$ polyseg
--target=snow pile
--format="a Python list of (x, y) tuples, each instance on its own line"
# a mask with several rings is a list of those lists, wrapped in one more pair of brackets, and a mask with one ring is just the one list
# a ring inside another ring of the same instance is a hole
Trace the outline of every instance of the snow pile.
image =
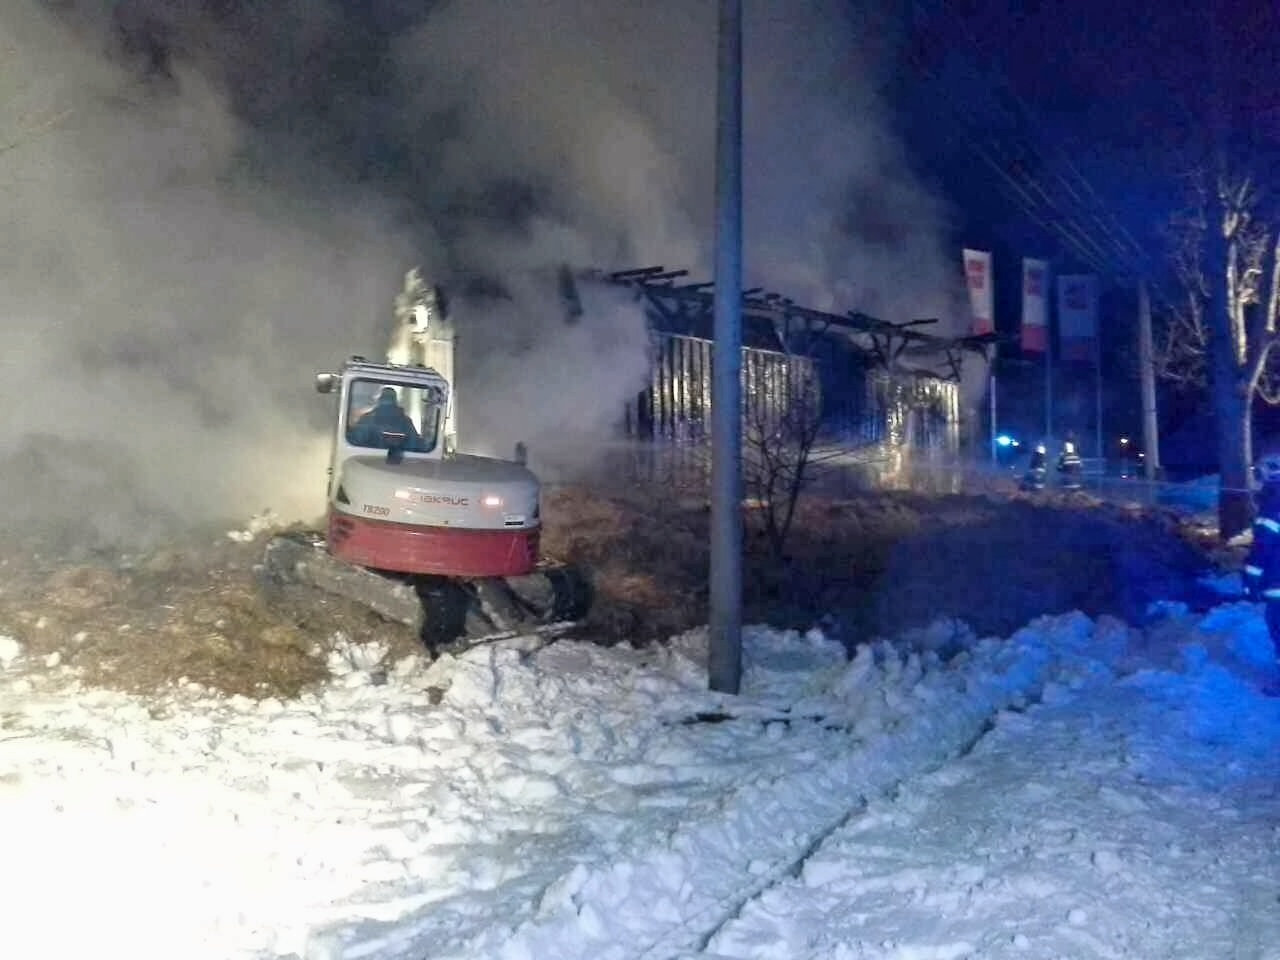
[(1224, 597), (1241, 597), (1244, 593), (1243, 577), (1239, 571), (1217, 572), (1204, 575), (1197, 580), (1198, 584), (1215, 594)]
[(1027, 711), (1001, 711), (972, 752), (878, 796), (807, 858), (801, 869), (747, 904), (710, 939), (707, 952), (721, 958), (945, 958), (1279, 957), (1280, 919), (1275, 908), (1278, 800), (1280, 709), (1203, 656), (1205, 649), (1191, 644), (1183, 673), (1145, 669), (1128, 677), (1113, 674), (1102, 658), (1070, 681), (1046, 686), (1042, 702)]
[[(1260, 700), (1236, 667), (1260, 655), (1257, 608), (1237, 603), (1199, 620), (1171, 606), (1147, 633), (1077, 615), (1040, 619), (1009, 639), (977, 639), (952, 622), (859, 650), (852, 661), (823, 635), (747, 630), (743, 695), (734, 699), (705, 691), (705, 630), (644, 651), (567, 642), (529, 651), (494, 645), (430, 663), (418, 656), (390, 663), (383, 648), (340, 641), (330, 659), (333, 681), (294, 701), (211, 698), (193, 684), (149, 701), (82, 687), (66, 668), (40, 669), (0, 642), (0, 814), (12, 825), (0, 878), (6, 955), (218, 958), (679, 957), (702, 951), (733, 957), (826, 957), (1103, 956), (1138, 945), (1115, 934), (1149, 915), (1165, 956), (1202, 926), (1218, 951), (1229, 925), (1221, 907), (1241, 893), (1267, 900), (1266, 867), (1280, 839), (1255, 816), (1279, 773), (1280, 703)], [(1175, 881), (1190, 872), (1223, 895), (1197, 913)], [(1278, 938), (1251, 919), (1247, 936)], [(1194, 832), (1219, 821), (1211, 840)]]

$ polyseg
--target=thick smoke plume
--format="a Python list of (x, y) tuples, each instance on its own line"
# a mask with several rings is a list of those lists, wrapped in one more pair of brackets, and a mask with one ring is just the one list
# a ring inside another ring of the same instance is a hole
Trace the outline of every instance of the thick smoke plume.
[[(661, 263), (710, 278), (714, 173), (715, 3), (501, 0), (412, 4), (391, 0), (121, 0), (44, 5), (37, 0), (11, 0), (0, 13), (5, 134), (17, 146), (0, 155), (0, 207), (7, 216), (3, 298), (11, 430), (4, 436), (0, 500), (13, 521), (66, 522), (83, 537), (136, 537), (273, 508), (291, 518), (315, 513), (323, 488), (326, 407), (309, 391), (310, 375), (352, 353), (380, 354), (403, 271), (415, 265), (449, 292), (459, 330), (462, 445), (505, 454), (516, 439), (555, 453), (557, 462), (588, 458), (645, 378), (648, 339), (640, 307), (624, 298), (588, 292), (579, 323), (569, 326), (555, 283), (559, 265), (612, 269)], [(957, 316), (958, 253), (948, 246), (942, 207), (914, 179), (876, 90), (892, 65), (889, 50), (831, 0), (784, 4), (746, 3), (745, 198), (748, 279), (820, 308), (863, 310), (890, 319)]]
[(3, 520), (9, 530), (54, 528), (83, 540), (131, 541), (272, 506), (290, 514), (314, 512), (322, 491), (324, 462), (307, 374), (346, 352), (378, 344), (377, 315), (414, 245), (398, 237), (371, 197), (329, 203), (323, 190), (304, 197), (264, 187), (242, 156), (247, 133), (201, 74), (177, 64), (165, 80), (132, 72), (87, 49), (34, 5), (16, 2), (0, 11), (8, 151), (0, 157), (0, 209), (6, 221), (3, 244), (4, 383), (10, 424), (1, 442)]

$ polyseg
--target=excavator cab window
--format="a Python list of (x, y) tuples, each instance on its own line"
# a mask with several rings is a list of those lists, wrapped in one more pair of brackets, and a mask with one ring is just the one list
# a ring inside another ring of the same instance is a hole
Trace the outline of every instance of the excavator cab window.
[(349, 444), (380, 450), (398, 449), (409, 453), (431, 453), (437, 446), (444, 398), (440, 389), (430, 386), (396, 384), (362, 379), (353, 380), (349, 393), (346, 415), (346, 436)]

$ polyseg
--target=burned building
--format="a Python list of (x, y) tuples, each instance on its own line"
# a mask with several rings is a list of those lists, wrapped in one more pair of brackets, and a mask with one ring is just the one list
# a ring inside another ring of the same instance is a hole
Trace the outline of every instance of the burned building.
[[(966, 354), (984, 358), (992, 340), (990, 336), (947, 338), (919, 329), (933, 321), (886, 322), (858, 313), (840, 315), (804, 308), (779, 295), (753, 288), (742, 293), (742, 374), (744, 431), (772, 431), (795, 422), (797, 408), (813, 419), (815, 449), (901, 468), (914, 461), (954, 462), (960, 450), (960, 381)], [(650, 382), (626, 407), (620, 428), (627, 438), (659, 446), (703, 445), (710, 433), (714, 292), (712, 284), (688, 282), (685, 272), (653, 267), (594, 275), (590, 281), (626, 287), (643, 303), (649, 320), (652, 357)]]

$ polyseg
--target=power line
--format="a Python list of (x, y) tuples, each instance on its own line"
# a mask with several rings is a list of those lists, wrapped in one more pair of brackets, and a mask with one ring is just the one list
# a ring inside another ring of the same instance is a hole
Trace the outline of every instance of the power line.
[[(1092, 213), (1079, 193), (1046, 158), (1043, 151), (1036, 149), (1024, 132), (1016, 143), (1013, 153), (1027, 155), (1043, 170), (1054, 176), (1075, 201), (1075, 205), (1064, 204), (1060, 198), (1054, 196), (1044, 182), (1031, 171), (1028, 164), (1018, 164), (1016, 168), (1027, 189), (1038, 194), (1044, 204), (1068, 220), (1074, 230), (1088, 237), (1088, 243), (1106, 260), (1120, 267), (1120, 272), (1132, 272), (1132, 254), (1124, 250), (1123, 246), (1097, 214), (1091, 214), (1101, 231), (1102, 240), (1097, 239), (1099, 231), (1087, 228), (1081, 221)], [(1021, 125), (1014, 119), (1013, 127), (1025, 129), (1028, 124), (1034, 125), (1034, 120), (1028, 116)], [(935, 72), (930, 72), (933, 79), (942, 85), (942, 78)], [(984, 78), (971, 75), (968, 81), (981, 83)], [(1009, 119), (1009, 112), (1002, 110), (1003, 119)], [(954, 96), (947, 96), (954, 103)]]
[(980, 126), (975, 115), (947, 91), (941, 77), (931, 71), (925, 71), (942, 89), (941, 99), (949, 106), (952, 117), (960, 121), (960, 126), (953, 128), (969, 148), (996, 173), (998, 186), (1037, 224), (1055, 234), (1085, 262), (1095, 269), (1108, 274), (1116, 272), (1112, 258), (1102, 246), (1055, 203), (1046, 190), (1023, 170), (1019, 178), (993, 149), (989, 133), (984, 143), (970, 132)]
[[(1029, 155), (1031, 160), (1053, 177), (1074, 203), (1064, 204), (1022, 163), (1004, 164), (991, 150), (996, 140), (970, 109), (960, 104), (939, 72), (917, 63), (917, 68), (933, 81), (954, 115), (967, 122), (972, 131), (984, 130), (985, 145), (972, 135), (964, 135), (966, 142), (999, 176), (1001, 182), (1013, 190), (1005, 190), (1028, 216), (1060, 237), (1085, 262), (1103, 274), (1149, 276), (1152, 272), (1149, 256), (1125, 226), (1106, 206), (1096, 188), (1071, 160), (1070, 154), (1048, 138), (1027, 102), (1019, 96), (1003, 73), (995, 68), (991, 89), (1009, 99), (1017, 110), (1016, 114), (994, 97), (993, 112), (1015, 131), (1013, 148), (1004, 147), (1004, 151), (1016, 157)], [(964, 35), (970, 52), (982, 53), (982, 48), (967, 24), (945, 11), (941, 16)], [(985, 78), (972, 66), (976, 61), (971, 56), (960, 75), (972, 85), (986, 87)], [(1064, 176), (1059, 167), (1045, 159), (1046, 147), (1054, 149), (1073, 179)], [(928, 11), (920, 0), (913, 5), (917, 14), (938, 21), (938, 10)], [(1168, 297), (1152, 282), (1153, 292), (1163, 305), (1169, 306)], [(1038, 131), (1039, 149), (1027, 130)], [(1051, 211), (1048, 220), (1042, 213), (1042, 207)]]
[[(1125, 226), (1107, 207), (1089, 179), (1083, 175), (1071, 158), (1071, 153), (1055, 141), (1051, 141), (1043, 135), (1043, 125), (1027, 102), (1017, 91), (1002, 70), (992, 68), (1001, 93), (1008, 97), (1030, 126), (1041, 128), (1040, 141), (1052, 148), (1084, 191), (1092, 198), (1096, 206), (1088, 211), (1125, 259), (1132, 257), (1145, 262), (1147, 254)], [(995, 59), (976, 36), (967, 21), (954, 16), (953, 8), (942, 5), (931, 16), (939, 13), (964, 34), (970, 48), (978, 52), (985, 52), (994, 63)], [(1083, 208), (1088, 206), (1057, 169), (1049, 166), (1055, 176)], [(1114, 238), (1118, 232), (1130, 251), (1125, 253), (1123, 244)], [(1104, 222), (1104, 216), (1111, 224)]]

